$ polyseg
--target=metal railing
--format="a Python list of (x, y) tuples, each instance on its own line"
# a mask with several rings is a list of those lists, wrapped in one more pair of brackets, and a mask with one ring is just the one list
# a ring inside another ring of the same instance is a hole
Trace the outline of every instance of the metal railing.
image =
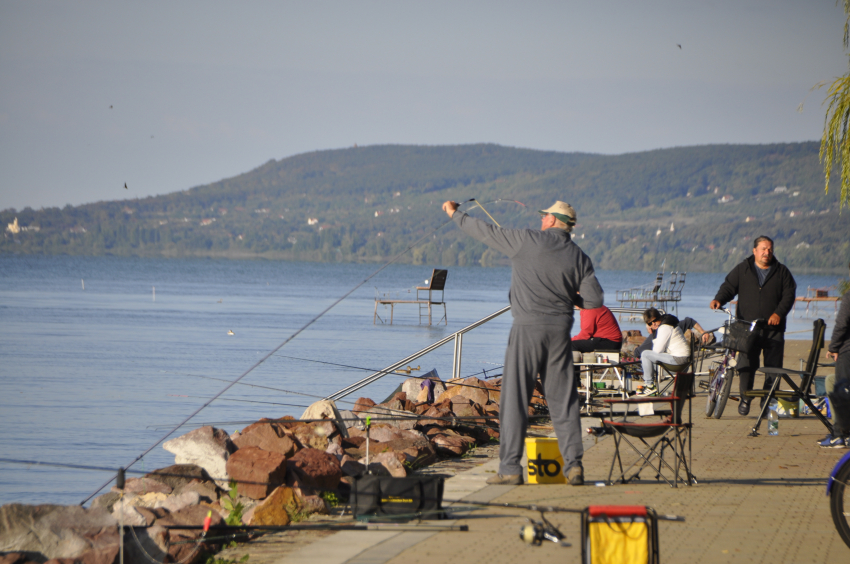
[(409, 356), (361, 380), (326, 397), (327, 400), (338, 400), (351, 394), (389, 374), (428, 353), (454, 340), (454, 355), (452, 367), (452, 379), (460, 376), (463, 334), (468, 332), (484, 324), (510, 310), (510, 305), (499, 310), (471, 324), (448, 336)]
[[(501, 315), (510, 310), (512, 306), (507, 306), (471, 324), (417, 352), (338, 391), (323, 399), (330, 400), (338, 400), (347, 396), (380, 379), (389, 374), (393, 374), (395, 370), (404, 366), (432, 351), (452, 341), (454, 342), (454, 349), (452, 367), (452, 380), (460, 377), (462, 355), (463, 335)], [(642, 314), (644, 310), (637, 308), (625, 308), (615, 307), (609, 309), (614, 313), (636, 315)], [(663, 314), (664, 310), (658, 310)]]

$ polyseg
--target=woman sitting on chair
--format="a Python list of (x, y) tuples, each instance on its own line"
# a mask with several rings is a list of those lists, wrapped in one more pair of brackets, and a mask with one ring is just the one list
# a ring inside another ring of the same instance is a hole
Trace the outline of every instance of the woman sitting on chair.
[(657, 363), (672, 364), (676, 365), (688, 362), (690, 355), (690, 345), (685, 338), (683, 333), (679, 326), (679, 319), (670, 314), (662, 315), (656, 308), (649, 308), (644, 312), (643, 316), (648, 329), (656, 332), (656, 336), (653, 340), (652, 350), (646, 350), (641, 353), (641, 360), (643, 371), (644, 387), (640, 394), (645, 395), (653, 395), (657, 393), (657, 387), (653, 378)]

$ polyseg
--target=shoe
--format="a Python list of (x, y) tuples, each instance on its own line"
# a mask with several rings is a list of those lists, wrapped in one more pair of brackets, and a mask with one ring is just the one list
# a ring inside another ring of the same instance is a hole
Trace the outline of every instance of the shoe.
[(638, 393), (639, 395), (646, 396), (652, 396), (657, 395), (658, 390), (656, 384), (651, 384), (649, 385), (645, 385)]
[(847, 441), (844, 437), (834, 437), (830, 435), (821, 442), (820, 446), (824, 448), (848, 448)]
[(523, 485), (523, 479), (521, 474), (511, 475), (507, 475), (497, 474), (496, 476), (492, 476), (486, 480), (486, 483), (490, 485)]
[(829, 434), (824, 437), (816, 441), (816, 444), (820, 445), (825, 441), (833, 439), (831, 434)]
[(749, 401), (741, 400), (738, 407), (738, 412), (740, 415), (745, 416), (749, 414), (751, 401)]
[(579, 486), (584, 485), (583, 468), (582, 466), (573, 466), (568, 472), (567, 477), (567, 481), (570, 485), (575, 486)]

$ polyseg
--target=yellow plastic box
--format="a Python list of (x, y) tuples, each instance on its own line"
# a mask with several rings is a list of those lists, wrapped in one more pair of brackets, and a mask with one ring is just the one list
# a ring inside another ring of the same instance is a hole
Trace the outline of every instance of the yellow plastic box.
[(526, 450), (528, 459), (526, 483), (531, 484), (552, 484), (565, 483), (565, 477), (563, 473), (563, 460), (561, 456), (556, 438), (549, 438), (527, 437), (526, 442)]

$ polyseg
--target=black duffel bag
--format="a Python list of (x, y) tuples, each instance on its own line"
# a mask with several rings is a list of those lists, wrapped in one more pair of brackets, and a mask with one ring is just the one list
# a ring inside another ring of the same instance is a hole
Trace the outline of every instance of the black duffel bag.
[(442, 508), (444, 476), (418, 476), (399, 478), (387, 476), (366, 475), (355, 480), (352, 485), (350, 500), (354, 517), (360, 519), (370, 517), (382, 517), (398, 519), (412, 519), (416, 518), (437, 519), (446, 518)]

